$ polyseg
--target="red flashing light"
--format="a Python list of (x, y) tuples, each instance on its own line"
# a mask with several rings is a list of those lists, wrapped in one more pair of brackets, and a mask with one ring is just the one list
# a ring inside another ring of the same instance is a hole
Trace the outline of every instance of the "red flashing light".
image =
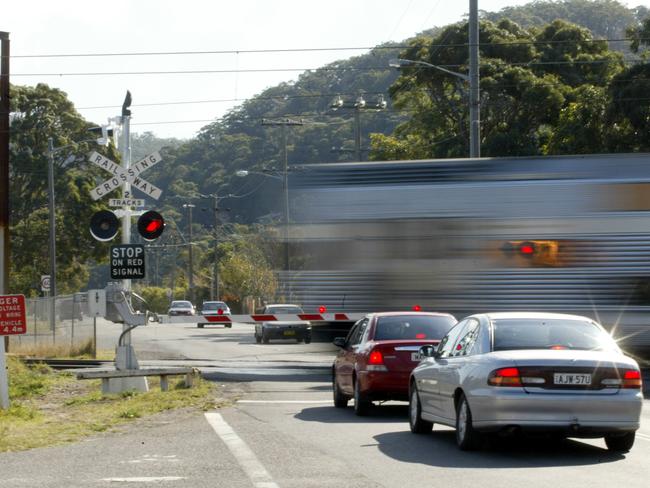
[(418, 312), (422, 310), (421, 306), (419, 305), (414, 305), (412, 308), (412, 310)]
[(328, 309), (324, 306), (320, 306), (318, 309), (318, 312), (321, 314), (325, 313), (327, 310)]
[(424, 333), (417, 333), (415, 337), (417, 339), (426, 339), (426, 334)]
[(147, 211), (139, 217), (137, 225), (138, 231), (143, 238), (148, 241), (154, 240), (160, 236), (164, 230), (165, 226), (165, 222), (161, 214), (155, 211)]
[(524, 243), (520, 245), (519, 250), (521, 254), (526, 255), (530, 255), (534, 254), (535, 250), (535, 248), (533, 244), (529, 243)]
[(382, 353), (378, 350), (373, 350), (370, 354), (368, 362), (368, 364), (373, 365), (380, 365), (384, 363), (383, 357)]

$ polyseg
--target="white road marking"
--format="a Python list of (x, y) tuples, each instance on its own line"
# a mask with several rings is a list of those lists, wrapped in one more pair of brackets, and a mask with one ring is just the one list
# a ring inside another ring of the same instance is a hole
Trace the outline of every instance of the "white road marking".
[(327, 399), (329, 400), (238, 400), (237, 403), (242, 404), (330, 404), (334, 401)]
[(119, 477), (111, 478), (104, 478), (100, 481), (127, 483), (133, 482), (134, 483), (157, 483), (163, 481), (176, 481), (181, 480), (186, 478), (184, 477), (164, 476), (166, 477), (139, 477), (117, 478)]
[(637, 432), (636, 435), (637, 437), (646, 441), (650, 441), (650, 435), (649, 435), (642, 433)]
[(271, 476), (244, 441), (239, 437), (228, 423), (223, 418), (219, 413), (209, 412), (204, 414), (208, 422), (217, 434), (226, 445), (256, 488), (280, 488), (273, 480)]

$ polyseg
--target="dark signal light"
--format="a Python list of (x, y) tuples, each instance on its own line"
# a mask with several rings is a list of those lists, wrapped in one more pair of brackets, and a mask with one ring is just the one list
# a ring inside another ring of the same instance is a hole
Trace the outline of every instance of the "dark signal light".
[(161, 214), (152, 210), (146, 212), (138, 218), (138, 223), (137, 225), (139, 234), (146, 240), (150, 241), (158, 238), (163, 233), (165, 226), (165, 221)]
[(93, 238), (99, 241), (106, 242), (112, 240), (116, 235), (119, 229), (120, 225), (118, 218), (114, 213), (108, 210), (102, 210), (97, 212), (91, 217), (90, 226), (90, 231)]

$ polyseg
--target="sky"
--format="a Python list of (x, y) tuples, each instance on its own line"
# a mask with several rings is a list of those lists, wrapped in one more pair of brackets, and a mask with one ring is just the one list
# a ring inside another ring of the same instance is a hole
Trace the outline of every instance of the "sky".
[[(101, 124), (118, 115), (127, 90), (132, 92), (132, 132), (150, 131), (160, 137), (191, 138), (202, 127), (217, 119), (245, 100), (278, 83), (296, 80), (302, 71), (367, 52), (367, 48), (389, 41), (401, 41), (427, 29), (461, 20), (468, 11), (468, 0), (332, 0), (319, 2), (304, 0), (136, 0), (113, 0), (109, 2), (90, 2), (79, 0), (9, 0), (0, 18), (0, 31), (9, 32), (11, 44), (11, 76), (13, 84), (26, 85), (44, 83), (65, 91), (85, 119)], [(529, 3), (525, 0), (479, 0), (479, 10), (497, 11), (504, 7)], [(623, 2), (629, 6), (644, 5), (650, 7), (650, 0)], [(168, 71), (214, 71), (210, 73), (176, 74)], [(87, 57), (79, 54), (119, 54), (115, 56)], [(130, 55), (126, 53), (184, 53), (180, 54)], [(74, 75), (70, 73), (104, 73), (100, 75)], [(47, 55), (78, 55), (66, 57), (43, 57)], [(246, 52), (261, 50), (277, 52)]]

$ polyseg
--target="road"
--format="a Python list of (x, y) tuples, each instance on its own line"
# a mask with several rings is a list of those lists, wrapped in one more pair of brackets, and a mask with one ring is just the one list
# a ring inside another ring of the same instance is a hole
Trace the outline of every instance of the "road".
[(609, 454), (601, 440), (569, 440), (557, 443), (528, 440), (496, 443), (479, 452), (465, 453), (456, 449), (452, 429), (436, 427), (431, 435), (417, 436), (409, 432), (405, 404), (391, 403), (376, 407), (369, 418), (355, 418), (351, 408), (343, 410), (333, 408), (327, 366), (335, 352), (328, 345), (284, 343), (258, 345), (253, 342), (251, 326), (236, 324), (233, 329), (197, 329), (187, 325), (153, 326), (134, 334), (135, 347), (152, 362), (167, 354), (175, 356), (173, 362), (198, 364), (207, 378), (218, 381), (226, 395), (239, 399), (233, 406), (216, 411), (194, 414), (171, 412), (131, 425), (121, 433), (106, 434), (75, 444), (20, 453), (0, 454), (0, 487), (101, 487), (142, 484), (170, 487), (373, 487), (488, 486), (511, 487), (647, 487), (650, 471), (650, 402), (646, 402), (640, 434), (632, 451), (628, 455)]

